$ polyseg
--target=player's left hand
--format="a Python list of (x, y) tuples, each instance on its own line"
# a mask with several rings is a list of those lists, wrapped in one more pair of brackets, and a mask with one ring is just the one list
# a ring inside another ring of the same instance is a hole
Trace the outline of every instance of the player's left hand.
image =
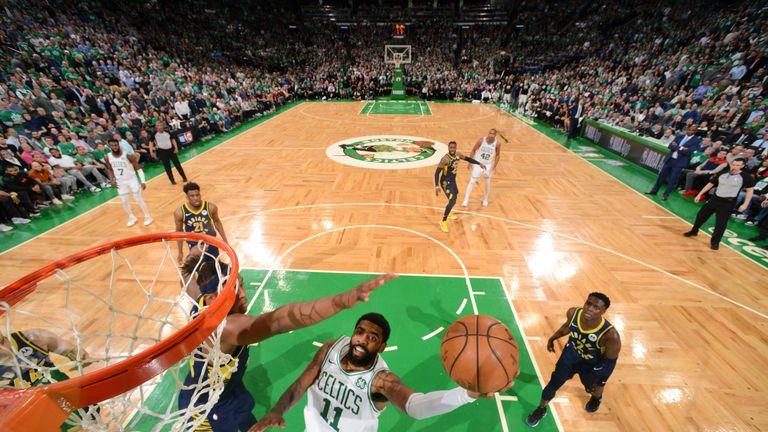
[(486, 164), (481, 164), (482, 169), (485, 171), (487, 171), (488, 167)]
[(144, 190), (146, 190), (146, 183), (142, 183), (141, 185), (141, 189)]
[(279, 415), (269, 412), (253, 426), (247, 432), (259, 432), (263, 431), (268, 428), (285, 428), (286, 424), (284, 419)]
[(746, 202), (745, 203), (741, 205), (738, 209), (738, 212), (741, 213), (745, 212), (748, 208), (750, 203)]
[(372, 292), (386, 283), (399, 277), (399, 275), (391, 273), (387, 273), (362, 283), (351, 290), (351, 291), (355, 296), (353, 305), (358, 302), (367, 302), (369, 297)]

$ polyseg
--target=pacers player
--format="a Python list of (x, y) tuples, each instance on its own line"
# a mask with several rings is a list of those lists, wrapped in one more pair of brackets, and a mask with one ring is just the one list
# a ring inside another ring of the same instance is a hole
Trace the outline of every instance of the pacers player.
[[(128, 215), (128, 219), (127, 226), (131, 227), (136, 224), (137, 220), (132, 211), (128, 198), (128, 192), (132, 193), (135, 201), (144, 214), (144, 226), (150, 225), (152, 222), (147, 206), (141, 195), (141, 190), (146, 190), (146, 182), (144, 173), (138, 163), (136, 155), (124, 153), (117, 140), (111, 138), (107, 144), (112, 151), (105, 156), (104, 160), (112, 186), (116, 188), (124, 209)], [(138, 174), (139, 181), (135, 178)]]
[(569, 335), (568, 341), (553, 371), (550, 381), (543, 390), (540, 405), (525, 420), (530, 427), (535, 427), (546, 414), (548, 404), (555, 396), (556, 391), (575, 374), (579, 374), (580, 380), (591, 397), (584, 407), (587, 412), (592, 413), (599, 409), (605, 385), (614, 370), (621, 347), (620, 337), (616, 329), (602, 317), (610, 305), (610, 300), (604, 293), (592, 292), (582, 308), (572, 308), (568, 310), (566, 322), (549, 338), (547, 345), (547, 350), (554, 353), (554, 341), (562, 336)]
[[(42, 371), (49, 370), (52, 378), (56, 381), (62, 381), (70, 378), (58, 370), (50, 358), (50, 352), (58, 354), (86, 366), (90, 363), (88, 353), (82, 348), (78, 354), (77, 347), (70, 341), (60, 337), (51, 331), (40, 329), (29, 329), (10, 333), (8, 337), (0, 333), (0, 388), (7, 387), (21, 389), (50, 383)], [(67, 430), (80, 423), (77, 419), (87, 414), (94, 415), (99, 411), (95, 405), (76, 411), (60, 430)]]
[[(202, 424), (193, 430), (198, 431), (231, 432), (248, 430), (256, 421), (251, 411), (254, 407), (254, 399), (246, 388), (243, 382), (249, 356), (248, 345), (255, 344), (277, 335), (313, 325), (361, 302), (367, 302), (370, 295), (374, 290), (397, 277), (398, 275), (386, 274), (365, 282), (348, 291), (316, 300), (284, 305), (273, 311), (256, 316), (247, 315), (247, 299), (240, 283), (235, 301), (226, 319), (220, 342), (221, 351), (233, 356), (229, 365), (229, 376), (225, 377), (225, 386), (223, 392)], [(205, 393), (193, 401), (190, 387), (193, 383), (204, 382), (208, 379), (208, 364), (198, 356), (193, 356), (194, 360), (184, 386), (188, 390), (182, 390), (179, 395), (179, 409), (186, 409), (190, 404), (201, 405), (208, 403), (208, 394)], [(201, 287), (208, 285), (218, 277), (213, 261), (202, 262), (197, 272), (197, 284)], [(218, 292), (215, 291), (201, 295), (193, 312), (210, 304), (215, 300)]]
[[(184, 185), (183, 190), (188, 201), (174, 212), (175, 230), (178, 232), (189, 232), (207, 234), (215, 237), (218, 232), (223, 240), (227, 242), (226, 234), (218, 213), (218, 207), (214, 204), (202, 199), (199, 185), (193, 182), (189, 182)], [(183, 246), (182, 242), (178, 242), (178, 252), (177, 261), (179, 266), (183, 266)], [(218, 256), (218, 249), (214, 246), (209, 245), (207, 251), (213, 257)], [(191, 251), (198, 243), (191, 240), (188, 244)]]
[(284, 393), (273, 408), (249, 431), (258, 432), (270, 427), (285, 427), (283, 415), (297, 403), (308, 389), (308, 402), (304, 410), (305, 432), (373, 432), (378, 430), (378, 417), (389, 402), (415, 419), (422, 419), (447, 413), (482, 396), (489, 397), (493, 396), (474, 393), (459, 387), (445, 391), (436, 391), (425, 394), (414, 392), (389, 370), (380, 353), (385, 349), (390, 333), (390, 326), (386, 319), (378, 313), (368, 313), (358, 319), (352, 337), (343, 336), (336, 340), (326, 342), (317, 352), (311, 362), (300, 376)]
[(486, 165), (472, 158), (457, 152), (457, 145), (455, 141), (450, 141), (448, 145), (449, 153), (443, 156), (434, 173), (435, 189), (435, 196), (439, 195), (441, 187), (449, 201), (447, 205), (442, 219), (439, 224), (442, 231), (447, 233), (448, 229), (447, 218), (456, 218), (450, 214), (452, 209), (456, 203), (458, 193), (458, 189), (456, 183), (456, 175), (459, 161), (464, 160), (472, 164), (479, 165), (485, 171)]
[(470, 153), (474, 158), (482, 163), (487, 164), (487, 169), (483, 170), (478, 166), (471, 166), (472, 171), (471, 176), (467, 186), (464, 199), (462, 203), (462, 207), (468, 206), (469, 199), (475, 183), (482, 174), (485, 179), (485, 191), (482, 203), (483, 206), (488, 206), (489, 195), (492, 172), (497, 166), (500, 158), (501, 150), (501, 145), (496, 138), (497, 133), (496, 129), (490, 129), (487, 135), (479, 140), (475, 145)]

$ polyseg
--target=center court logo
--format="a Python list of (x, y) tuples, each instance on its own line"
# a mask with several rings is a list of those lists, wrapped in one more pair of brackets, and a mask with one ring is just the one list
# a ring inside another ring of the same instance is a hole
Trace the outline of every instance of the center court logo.
[(418, 168), (436, 165), (439, 161), (441, 156), (447, 152), (447, 146), (439, 141), (421, 137), (396, 135), (378, 135), (357, 137), (334, 143), (326, 149), (326, 155), (331, 159), (342, 164), (356, 167), (374, 169), (405, 169)]

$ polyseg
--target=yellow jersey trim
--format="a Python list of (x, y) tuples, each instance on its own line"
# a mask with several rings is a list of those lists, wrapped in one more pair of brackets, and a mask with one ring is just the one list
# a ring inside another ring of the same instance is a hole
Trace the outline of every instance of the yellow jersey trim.
[(202, 201), (200, 209), (196, 211), (191, 210), (187, 203), (184, 203), (183, 206), (188, 212), (194, 215), (196, 215), (200, 214), (203, 210), (207, 210), (208, 204), (206, 200)]
[(577, 312), (578, 316), (576, 320), (579, 329), (582, 333), (587, 334), (595, 333), (597, 331), (605, 324), (605, 320), (602, 316), (600, 324), (593, 329), (589, 330), (584, 330), (582, 326), (581, 325), (581, 316), (583, 311), (584, 310), (580, 309)]

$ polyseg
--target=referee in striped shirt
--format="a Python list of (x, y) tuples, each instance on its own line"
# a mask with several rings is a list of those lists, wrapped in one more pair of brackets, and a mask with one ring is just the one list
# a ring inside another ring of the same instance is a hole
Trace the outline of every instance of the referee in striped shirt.
[(700, 228), (712, 215), (716, 214), (716, 220), (711, 239), (711, 249), (718, 250), (720, 241), (726, 229), (731, 213), (736, 205), (738, 195), (743, 188), (746, 192), (744, 203), (738, 209), (739, 214), (744, 212), (750, 204), (753, 193), (754, 180), (750, 174), (744, 170), (746, 163), (745, 158), (739, 157), (731, 161), (729, 170), (713, 175), (707, 184), (698, 194), (695, 198), (695, 202), (700, 202), (704, 194), (716, 187), (710, 199), (702, 206), (697, 215), (693, 227), (682, 235), (689, 237), (693, 237), (697, 235)]

